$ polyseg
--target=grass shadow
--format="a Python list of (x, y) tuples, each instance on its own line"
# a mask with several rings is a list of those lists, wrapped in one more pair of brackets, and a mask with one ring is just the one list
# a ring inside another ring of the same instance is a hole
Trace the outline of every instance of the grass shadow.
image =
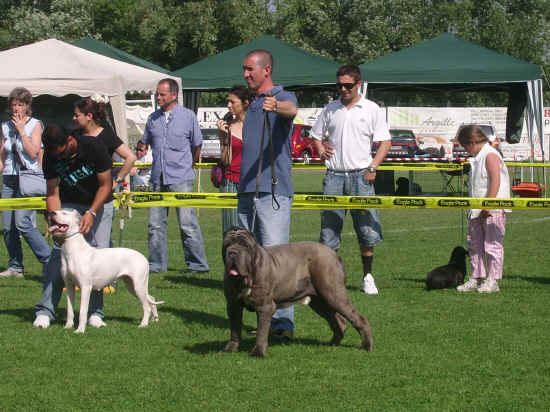
[(20, 318), (24, 321), (33, 322), (35, 318), (35, 309), (33, 308), (30, 308), (26, 309), (14, 309), (2, 310), (2, 314), (6, 314), (15, 316)]
[[(191, 286), (195, 286), (204, 288), (217, 289), (221, 289), (223, 286), (223, 281), (221, 280), (204, 278), (195, 276), (190, 276), (178, 275), (180, 276), (172, 275), (166, 275), (162, 278), (177, 285), (182, 283), (187, 284)], [(159, 285), (158, 288), (162, 289), (162, 286)]]
[(518, 280), (525, 281), (542, 284), (550, 284), (550, 278), (546, 277), (538, 277), (515, 275), (510, 276), (506, 275), (502, 279), (509, 280)]
[(215, 327), (221, 329), (229, 329), (229, 323), (226, 317), (223, 317), (204, 312), (194, 310), (178, 309), (170, 307), (158, 307), (158, 312), (164, 312), (169, 313), (182, 319), (187, 322), (199, 323), (205, 325), (209, 327)]

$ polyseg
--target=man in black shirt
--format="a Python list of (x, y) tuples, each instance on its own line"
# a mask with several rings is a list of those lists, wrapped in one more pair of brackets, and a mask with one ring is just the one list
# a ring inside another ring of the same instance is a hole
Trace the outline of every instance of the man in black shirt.
[[(43, 133), (45, 152), (43, 163), (44, 174), (47, 180), (47, 192), (46, 205), (48, 213), (65, 207), (77, 209), (82, 215), (80, 230), (92, 246), (103, 248), (109, 247), (109, 243), (112, 220), (112, 208), (107, 211), (104, 205), (112, 200), (111, 158), (105, 146), (99, 140), (86, 136), (76, 136), (67, 134), (65, 130), (55, 125), (49, 125)], [(35, 327), (48, 328), (51, 321), (55, 320), (55, 311), (60, 299), (63, 286), (63, 282), (60, 271), (61, 265), (61, 249), (55, 246), (45, 272), (42, 299), (35, 307), (36, 311)], [(90, 326), (97, 327), (105, 326), (102, 313), (103, 299), (102, 291), (94, 291), (91, 296), (88, 322)]]

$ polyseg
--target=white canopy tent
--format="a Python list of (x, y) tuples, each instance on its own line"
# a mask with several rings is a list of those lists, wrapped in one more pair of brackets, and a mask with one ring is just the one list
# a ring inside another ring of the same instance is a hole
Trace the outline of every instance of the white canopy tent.
[[(28, 89), (33, 96), (48, 95), (60, 97), (70, 94), (74, 94), (85, 97), (96, 93), (108, 96), (113, 113), (116, 132), (124, 142), (128, 142), (126, 123), (126, 102), (125, 93), (130, 92), (154, 92), (159, 80), (169, 77), (177, 81), (181, 90), (181, 78), (116, 60), (55, 39), (46, 40), (0, 52), (0, 96), (7, 96), (13, 88), (20, 86)], [(177, 98), (182, 104), (182, 92)]]

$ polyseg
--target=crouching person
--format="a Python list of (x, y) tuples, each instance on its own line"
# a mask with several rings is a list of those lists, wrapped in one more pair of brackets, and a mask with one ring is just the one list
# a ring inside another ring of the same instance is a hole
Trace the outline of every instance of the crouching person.
[[(51, 125), (44, 130), (43, 138), (45, 153), (43, 164), (44, 174), (47, 181), (46, 209), (50, 212), (64, 208), (73, 208), (79, 211), (82, 216), (80, 223), (80, 231), (92, 246), (103, 248), (109, 247), (109, 243), (113, 214), (111, 169), (112, 161), (105, 145), (93, 137), (68, 134), (62, 127)], [(46, 329), (55, 318), (55, 312), (62, 294), (63, 282), (61, 274), (61, 248), (55, 245), (50, 259), (46, 267), (41, 301), (35, 306), (36, 316), (33, 326)], [(102, 308), (103, 304), (103, 291), (93, 291), (91, 295), (88, 324), (93, 327), (104, 327)]]

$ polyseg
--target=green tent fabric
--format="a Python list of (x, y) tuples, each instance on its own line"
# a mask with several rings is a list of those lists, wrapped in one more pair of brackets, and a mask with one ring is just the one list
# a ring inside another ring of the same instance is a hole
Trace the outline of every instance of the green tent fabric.
[(105, 43), (94, 39), (90, 37), (84, 37), (82, 39), (72, 43), (73, 45), (117, 60), (142, 67), (159, 72), (168, 74), (170, 71), (165, 69), (160, 66), (154, 64), (116, 48)]
[(542, 72), (539, 66), (508, 56), (501, 54), (464, 40), (454, 35), (447, 33), (403, 50), (389, 54), (360, 66), (364, 77), (371, 85), (383, 83), (416, 84), (487, 84), (521, 82), (542, 78)]
[(251, 51), (255, 49), (266, 49), (274, 56), (273, 80), (276, 85), (280, 84), (287, 88), (295, 88), (334, 84), (339, 64), (326, 58), (312, 54), (283, 42), (270, 35), (264, 35), (251, 42), (241, 45), (205, 59), (171, 73), (182, 78), (182, 89), (198, 91), (226, 90), (235, 85), (244, 84), (242, 65), (244, 57)]
[[(504, 55), (462, 39), (454, 35), (447, 33), (408, 48), (360, 65), (363, 77), (368, 83), (368, 88), (372, 90), (381, 89), (405, 89), (416, 88), (425, 89), (474, 91), (487, 90), (509, 92), (506, 140), (511, 143), (519, 142), (524, 113), (527, 105), (528, 118), (534, 112), (532, 107), (533, 98), (529, 98), (528, 84), (533, 90), (537, 88), (531, 83), (540, 83), (544, 73), (540, 66), (526, 62), (516, 58)], [(542, 122), (537, 121), (536, 125), (542, 144), (543, 136)], [(540, 100), (537, 105), (544, 106)]]

